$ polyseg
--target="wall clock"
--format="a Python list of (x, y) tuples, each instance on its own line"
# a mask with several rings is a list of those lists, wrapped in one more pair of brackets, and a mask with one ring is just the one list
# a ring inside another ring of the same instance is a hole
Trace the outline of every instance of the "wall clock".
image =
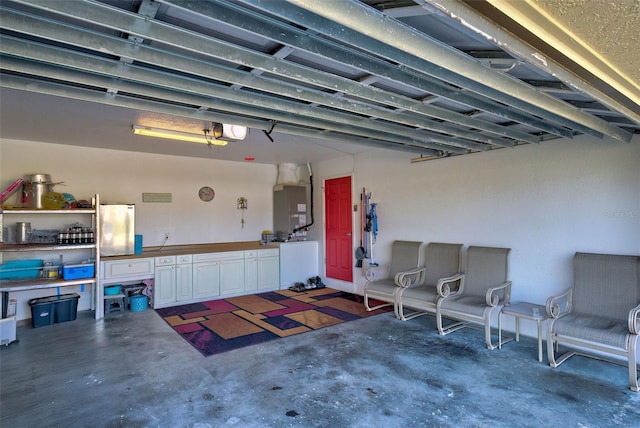
[(215, 193), (214, 189), (208, 186), (204, 186), (199, 189), (198, 194), (199, 198), (203, 201), (208, 202), (214, 199), (215, 195)]

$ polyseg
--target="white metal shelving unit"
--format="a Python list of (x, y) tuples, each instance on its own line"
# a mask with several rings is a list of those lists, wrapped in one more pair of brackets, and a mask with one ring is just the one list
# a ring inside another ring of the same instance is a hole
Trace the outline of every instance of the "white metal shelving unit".
[[(18, 244), (2, 242), (2, 238), (0, 235), (0, 264), (4, 259), (7, 253), (17, 253), (60, 252), (64, 253), (72, 251), (86, 250), (91, 252), (91, 258), (95, 260), (94, 265), (94, 277), (88, 278), (65, 280), (60, 277), (55, 279), (39, 278), (41, 277), (0, 281), (0, 291), (2, 295), (2, 318), (6, 318), (10, 292), (15, 292), (38, 289), (43, 289), (81, 285), (92, 285), (91, 304), (91, 309), (95, 310), (98, 305), (103, 303), (98, 301), (97, 287), (99, 275), (100, 258), (99, 247), (99, 195), (95, 194), (92, 200), (93, 208), (85, 209), (62, 209), (56, 210), (23, 208), (0, 210), (0, 229), (5, 225), (8, 217), (18, 220), (25, 218), (54, 217), (91, 216), (91, 226), (94, 231), (94, 242), (90, 243), (61, 245), (57, 244)], [(96, 309), (96, 320), (100, 312)]]

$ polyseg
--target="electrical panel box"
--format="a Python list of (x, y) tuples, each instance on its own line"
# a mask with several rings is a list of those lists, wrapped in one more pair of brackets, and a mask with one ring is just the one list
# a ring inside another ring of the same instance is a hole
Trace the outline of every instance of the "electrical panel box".
[(307, 209), (307, 192), (305, 186), (285, 185), (279, 185), (274, 188), (274, 209), (273, 214), (275, 238), (281, 241), (288, 239), (289, 235), (296, 236), (306, 236), (306, 231), (302, 231), (293, 233), (294, 229), (308, 224)]

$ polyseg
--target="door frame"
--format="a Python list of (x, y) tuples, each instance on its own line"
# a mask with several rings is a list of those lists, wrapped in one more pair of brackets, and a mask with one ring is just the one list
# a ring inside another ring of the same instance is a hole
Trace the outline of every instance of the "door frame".
[(350, 211), (352, 217), (351, 226), (351, 241), (352, 281), (349, 282), (327, 277), (326, 251), (327, 235), (326, 237), (327, 214), (325, 201), (326, 181), (335, 179), (348, 177), (351, 182), (351, 208), (354, 203), (355, 175), (352, 173), (345, 174), (336, 174), (328, 176), (322, 178), (321, 204), (322, 208), (322, 243), (319, 256), (321, 257), (323, 277), (326, 284), (331, 287), (347, 292), (354, 293), (357, 286), (355, 267), (355, 246), (357, 237), (355, 233), (356, 227), (356, 217), (360, 212), (354, 213), (352, 207)]

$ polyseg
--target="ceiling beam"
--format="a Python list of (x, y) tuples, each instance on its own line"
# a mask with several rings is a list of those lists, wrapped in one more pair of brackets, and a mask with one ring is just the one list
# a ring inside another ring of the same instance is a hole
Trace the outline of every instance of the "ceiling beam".
[[(198, 106), (199, 110), (210, 109), (241, 115), (233, 122), (241, 125), (255, 127), (244, 122), (244, 117), (254, 117), (259, 119), (302, 126), (319, 128), (354, 135), (386, 140), (405, 145), (409, 140), (414, 145), (443, 152), (466, 153), (468, 149), (479, 151), (486, 150), (486, 146), (477, 143), (424, 132), (396, 125), (384, 125), (358, 116), (306, 106), (286, 100), (271, 100), (263, 95), (235, 90), (222, 86), (183, 77), (174, 77), (161, 72), (143, 69), (136, 66), (120, 67), (116, 61), (89, 57), (83, 54), (68, 52), (34, 43), (17, 40), (4, 36), (0, 48), (2, 52), (38, 61), (34, 62), (10, 57), (2, 57), (2, 69), (31, 76), (37, 75), (46, 78), (100, 88), (108, 87), (110, 93), (124, 92), (155, 99), (163, 99), (170, 102)], [(43, 64), (44, 60), (64, 67)], [(389, 133), (394, 129), (398, 134)]]
[[(436, 106), (425, 104), (411, 98), (359, 83), (349, 79), (282, 60), (278, 60), (270, 56), (200, 34), (182, 29), (157, 21), (144, 19), (138, 15), (99, 3), (94, 3), (87, 0), (68, 2), (50, 2), (46, 0), (15, 0), (42, 8), (46, 10), (100, 25), (107, 23), (110, 28), (160, 42), (201, 55), (208, 56), (213, 60), (223, 60), (254, 69), (260, 69), (299, 82), (306, 87), (312, 85), (331, 90), (338, 90), (351, 96), (383, 106), (404, 109), (427, 118), (419, 126), (423, 128), (465, 138), (475, 139), (484, 143), (508, 146), (514, 146), (511, 142), (499, 138), (485, 137), (467, 129), (471, 128), (500, 136), (531, 143), (539, 143), (539, 138), (527, 133), (505, 129), (493, 123), (480, 120)], [(141, 61), (149, 61), (141, 56), (148, 48), (144, 45), (137, 45), (135, 51), (131, 49), (130, 55)], [(60, 33), (71, 26), (47, 33), (46, 37), (56, 40), (60, 38)], [(84, 42), (83, 47), (90, 49), (100, 46), (101, 52), (108, 52), (106, 46), (93, 42), (89, 45)], [(42, 35), (43, 31), (39, 28), (31, 27), (31, 34)], [(220, 74), (209, 65), (207, 75)], [(83, 42), (66, 39), (65, 43), (78, 44)], [(96, 40), (97, 34), (86, 34), (85, 39), (89, 36)], [(121, 55), (116, 52), (110, 52), (115, 55)], [(186, 68), (187, 73), (194, 72)]]
[[(285, 22), (267, 16), (224, 0), (213, 2), (193, 2), (186, 0), (171, 0), (170, 4), (182, 8), (186, 11), (203, 15), (214, 21), (220, 22), (260, 34), (275, 42), (285, 45), (347, 65), (379, 78), (393, 81), (442, 97), (467, 105), (473, 108), (481, 109), (507, 119), (529, 125), (534, 128), (560, 136), (570, 138), (574, 135), (570, 130), (522, 113), (515, 109), (487, 98), (442, 82), (428, 75), (402, 67), (355, 49), (350, 48)], [(371, 40), (367, 42), (379, 45), (368, 47), (373, 52), (381, 52), (389, 48), (378, 42)], [(306, 24), (306, 16), (299, 16), (300, 23)]]
[[(413, 0), (430, 10), (437, 11), (447, 18), (456, 20), (466, 27), (491, 40), (498, 42), (504, 49), (544, 72), (556, 77), (576, 90), (601, 102), (609, 108), (627, 117), (634, 118), (640, 124), (640, 113), (637, 108), (630, 108), (613, 99), (610, 95), (600, 89), (594, 87), (590, 82), (570, 71), (562, 64), (545, 55), (541, 51), (517, 37), (512, 33), (473, 8), (485, 2), (471, 2), (467, 4), (457, 0)], [(617, 139), (628, 141), (624, 133)]]
[[(339, 24), (416, 56), (454, 74), (468, 78), (481, 80), (484, 86), (507, 97), (513, 102), (518, 101), (528, 104), (532, 114), (535, 111), (542, 112), (552, 120), (564, 119), (570, 123), (573, 128), (592, 135), (601, 136), (605, 135), (611, 138), (627, 142), (631, 140), (631, 134), (600, 119), (580, 111), (567, 104), (536, 90), (512, 77), (498, 72), (490, 72), (478, 62), (471, 59), (463, 53), (452, 48), (394, 19), (387, 17), (359, 2), (352, 0), (346, 0), (339, 2), (327, 2), (312, 0), (287, 0), (287, 2), (324, 17)], [(446, 80), (447, 74), (442, 73), (441, 78)], [(255, 0), (255, 3), (265, 3), (260, 0)]]
[[(230, 123), (237, 120), (236, 116), (219, 113), (212, 113), (154, 101), (132, 98), (117, 94), (99, 93), (95, 91), (66, 85), (48, 82), (35, 82), (31, 79), (22, 77), (5, 75), (0, 81), (0, 86), (13, 89), (39, 93), (114, 106), (199, 120), (214, 121)], [(414, 146), (410, 144), (399, 145), (380, 140), (361, 138), (329, 131), (308, 129), (286, 125), (278, 125), (277, 132), (281, 133), (325, 140), (342, 142), (350, 144), (359, 144), (370, 147), (402, 151), (419, 154), (424, 153), (430, 156), (440, 156), (444, 154), (437, 151)], [(267, 121), (245, 120), (246, 125), (255, 129), (271, 130), (271, 123)]]
[[(213, 65), (203, 61), (196, 60), (144, 45), (133, 45), (122, 39), (97, 33), (90, 33), (69, 25), (62, 25), (55, 22), (13, 11), (6, 10), (3, 17), (3, 27), (17, 31), (28, 27), (30, 34), (68, 44), (90, 49), (98, 45), (101, 53), (108, 53), (117, 57), (127, 56), (134, 57), (141, 63), (146, 63), (172, 70), (178, 70), (192, 75), (243, 86), (264, 91), (278, 96), (318, 103), (325, 106), (393, 122), (399, 122), (409, 126), (428, 129), (438, 132), (482, 143), (510, 147), (516, 145), (511, 141), (487, 136), (477, 131), (459, 128), (443, 123), (431, 120), (427, 121), (415, 116), (415, 110), (411, 109), (412, 114), (402, 114), (384, 108), (339, 98), (317, 91), (295, 85), (278, 82), (235, 69), (227, 68), (218, 64)], [(11, 54), (8, 46), (0, 46), (7, 53)], [(29, 55), (28, 51), (23, 50), (16, 55)], [(428, 137), (437, 138), (433, 133)]]

